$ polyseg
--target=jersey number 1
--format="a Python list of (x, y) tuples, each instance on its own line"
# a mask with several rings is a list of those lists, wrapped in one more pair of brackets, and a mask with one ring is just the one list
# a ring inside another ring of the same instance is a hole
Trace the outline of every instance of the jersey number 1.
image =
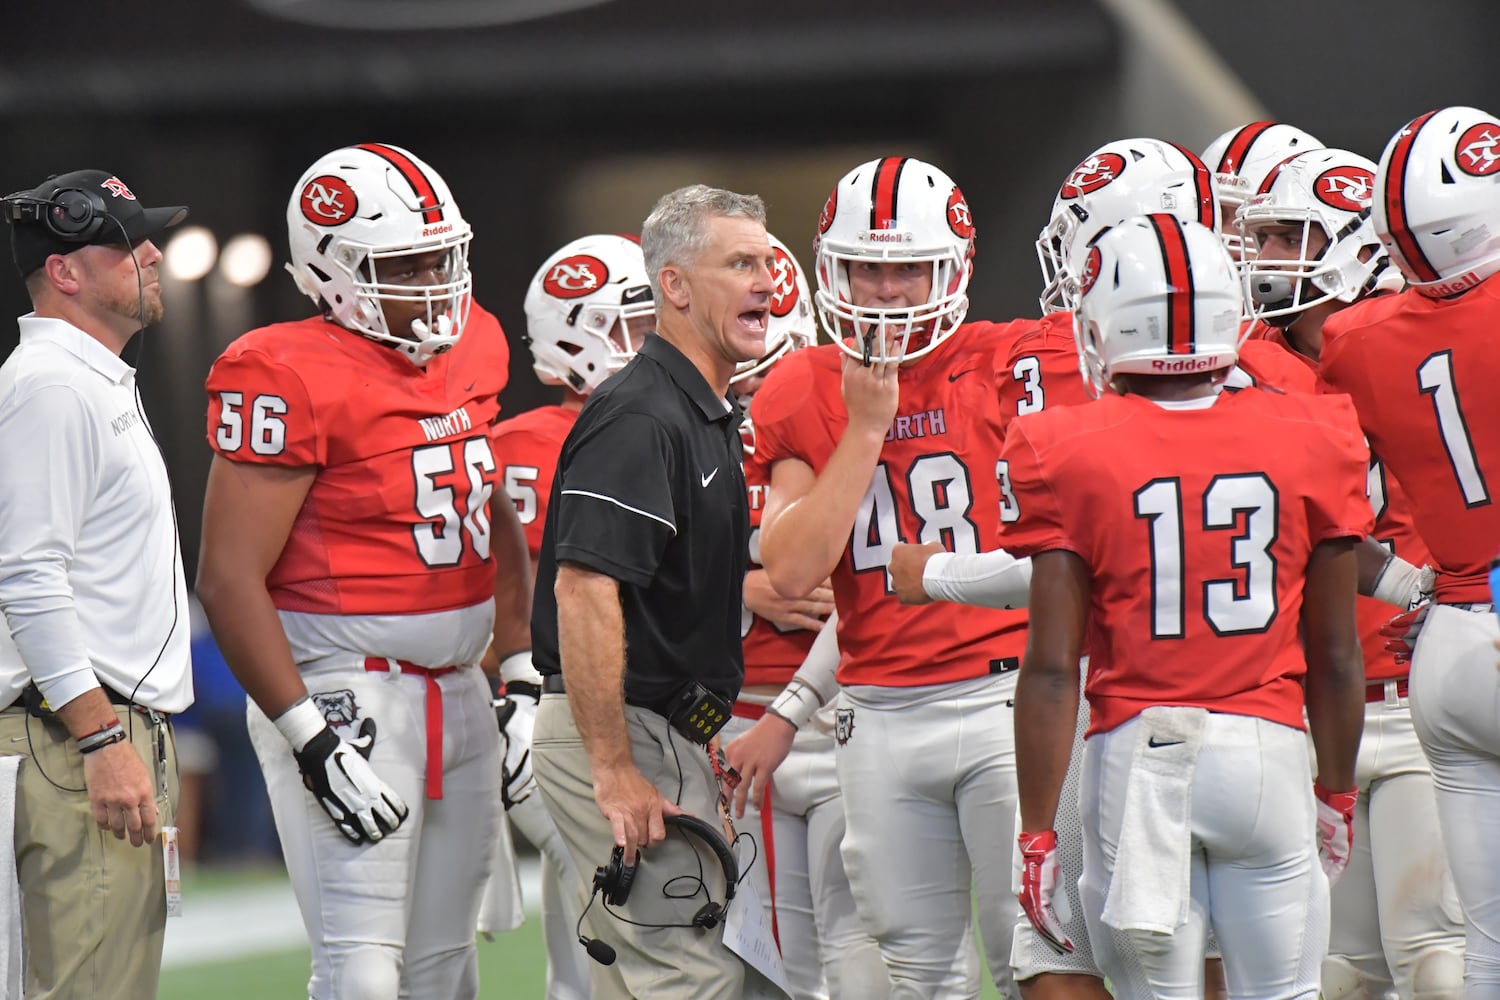
[(1455, 384), (1451, 349), (1430, 355), (1417, 369), (1420, 392), (1431, 396), (1441, 438), (1466, 506), (1470, 508), (1487, 505), (1490, 501), (1486, 482), (1477, 462), (1470, 433), (1463, 413)]

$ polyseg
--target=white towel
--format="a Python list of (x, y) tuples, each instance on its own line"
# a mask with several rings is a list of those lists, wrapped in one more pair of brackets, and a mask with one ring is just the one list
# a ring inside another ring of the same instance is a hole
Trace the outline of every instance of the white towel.
[(0, 997), (21, 997), (23, 960), (22, 921), (21, 900), (15, 858), (15, 813), (18, 767), (22, 759), (20, 755), (0, 756), (0, 929), (0, 974), (4, 977), (0, 984)]
[(1207, 713), (1206, 709), (1176, 706), (1154, 706), (1141, 713), (1127, 790), (1114, 867), (1101, 919), (1108, 925), (1124, 931), (1141, 930), (1170, 934), (1186, 922), (1190, 897), (1191, 815), (1191, 789)]
[(508, 818), (502, 817), (493, 846), (493, 870), (485, 887), (477, 922), (477, 929), (489, 941), (495, 933), (502, 933), (519, 927), (525, 919)]

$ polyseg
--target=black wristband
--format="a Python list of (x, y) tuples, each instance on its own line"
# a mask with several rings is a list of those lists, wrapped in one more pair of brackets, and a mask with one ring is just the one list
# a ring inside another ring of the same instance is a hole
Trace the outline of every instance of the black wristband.
[(117, 723), (98, 732), (85, 737), (78, 741), (78, 749), (81, 754), (86, 755), (93, 753), (107, 746), (126, 740), (127, 735), (124, 729)]

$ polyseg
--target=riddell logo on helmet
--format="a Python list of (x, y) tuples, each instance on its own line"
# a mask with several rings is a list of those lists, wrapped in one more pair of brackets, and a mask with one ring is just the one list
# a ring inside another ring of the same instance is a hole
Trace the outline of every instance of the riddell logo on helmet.
[(1152, 371), (1156, 373), (1171, 374), (1199, 372), (1209, 370), (1215, 366), (1215, 360), (1208, 358), (1183, 358), (1174, 360), (1168, 360), (1156, 359), (1152, 361)]
[(1471, 271), (1460, 275), (1445, 279), (1437, 283), (1420, 285), (1417, 289), (1429, 297), (1443, 297), (1465, 291), (1479, 284), (1481, 280), (1475, 272)]
[(875, 243), (895, 243), (910, 242), (912, 238), (911, 234), (905, 232), (881, 230), (867, 230), (861, 234), (861, 239), (866, 242)]
[(422, 229), (421, 235), (423, 238), (436, 236), (450, 232), (454, 229), (452, 223)]

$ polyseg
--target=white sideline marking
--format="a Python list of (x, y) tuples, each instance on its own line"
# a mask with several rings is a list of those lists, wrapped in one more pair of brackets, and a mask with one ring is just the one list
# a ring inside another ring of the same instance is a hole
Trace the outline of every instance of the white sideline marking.
[[(272, 882), (202, 894), (187, 894), (184, 899), (184, 917), (167, 920), (163, 956), (163, 968), (208, 964), (306, 947), (307, 940), (290, 882)], [(528, 916), (539, 914), (540, 886), (540, 864), (534, 855), (517, 859), (523, 898)]]

